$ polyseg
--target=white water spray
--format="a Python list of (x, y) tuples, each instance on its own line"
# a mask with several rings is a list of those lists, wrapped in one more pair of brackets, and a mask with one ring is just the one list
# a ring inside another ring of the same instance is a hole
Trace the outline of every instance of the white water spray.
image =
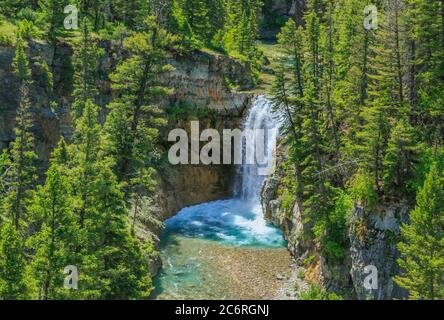
[[(275, 156), (277, 134), (279, 125), (276, 119), (273, 118), (272, 111), (272, 102), (263, 96), (259, 96), (253, 99), (252, 106), (244, 120), (243, 129), (252, 129), (254, 133), (254, 143), (243, 143), (243, 156), (250, 154), (256, 155), (258, 146), (264, 146), (264, 162), (269, 166)], [(258, 171), (264, 166), (259, 165), (256, 158), (255, 165), (247, 164), (247, 161), (243, 161), (244, 164), (238, 169), (237, 178), (235, 186), (235, 195), (245, 200), (259, 201), (260, 190), (264, 181), (265, 176)], [(267, 133), (264, 140), (263, 132)], [(266, 131), (261, 131), (257, 129), (263, 129)], [(270, 168), (272, 171), (274, 168)]]

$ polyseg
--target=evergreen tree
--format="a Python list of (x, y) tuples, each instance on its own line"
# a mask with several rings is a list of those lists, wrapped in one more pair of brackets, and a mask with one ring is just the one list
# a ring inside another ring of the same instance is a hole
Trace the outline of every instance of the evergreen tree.
[(94, 101), (98, 93), (97, 84), (99, 61), (100, 58), (103, 54), (103, 50), (98, 48), (96, 44), (92, 41), (90, 27), (88, 19), (84, 18), (81, 23), (82, 37), (78, 48), (75, 53), (74, 62), (75, 73), (74, 74), (74, 90), (73, 94), (74, 98), (74, 102), (72, 107), (74, 120), (80, 117), (84, 108), (84, 107), (88, 100)]
[(343, 130), (344, 140), (343, 138), (344, 145), (342, 149), (343, 161), (360, 161), (360, 156), (359, 152), (355, 146), (360, 143), (357, 137), (357, 132), (363, 125), (362, 112), (368, 104), (368, 96), (369, 76), (370, 72), (369, 63), (371, 57), (373, 53), (370, 49), (375, 40), (375, 31), (364, 29), (362, 15), (366, 3), (359, 0), (341, 0), (337, 2), (334, 17), (336, 33), (336, 41), (334, 55), (336, 79), (332, 94), (332, 100), (334, 105), (336, 105), (336, 117), (342, 128), (347, 128), (347, 130)]
[(410, 46), (410, 61), (409, 82), (410, 100), (411, 104), (410, 109), (411, 117), (414, 122), (421, 125), (423, 135), (427, 143), (435, 145), (442, 144), (443, 130), (442, 120), (444, 100), (444, 84), (443, 80), (444, 76), (444, 5), (443, 1), (406, 0), (406, 19), (409, 24)]
[(182, 0), (183, 9), (186, 17), (191, 28), (193, 32), (198, 38), (198, 39), (204, 43), (208, 40), (210, 28), (210, 24), (208, 11), (207, 0)]
[(71, 265), (78, 265), (78, 259), (76, 256), (76, 248), (78, 247), (79, 239), (78, 225), (72, 210), (72, 201), (71, 192), (65, 167), (55, 163), (48, 169), (45, 185), (39, 188), (34, 199), (31, 209), (36, 219), (42, 221), (39, 231), (29, 239), (29, 245), (35, 253), (33, 257), (32, 267), (39, 293), (39, 298), (44, 300), (63, 299), (69, 297), (69, 291), (63, 288), (63, 280), (65, 276), (63, 272), (64, 267)]
[(410, 214), (411, 224), (404, 224), (401, 228), (401, 233), (403, 240), (398, 246), (401, 253), (401, 257), (398, 261), (399, 266), (406, 272), (395, 278), (395, 281), (401, 286), (409, 290), (411, 299), (429, 299), (431, 300), (444, 298), (444, 282), (443, 278), (444, 262), (444, 238), (443, 234), (444, 224), (444, 187), (442, 181), (442, 176), (439, 172), (437, 166), (433, 165), (428, 175), (423, 187), (418, 194), (416, 207)]
[(45, 22), (47, 26), (46, 29), (46, 37), (51, 45), (56, 46), (57, 38), (62, 35), (64, 27), (64, 21), (66, 17), (64, 13), (64, 9), (69, 3), (65, 0), (41, 0), (40, 4)]
[(163, 122), (160, 111), (156, 106), (158, 99), (170, 93), (169, 89), (164, 85), (160, 77), (164, 73), (171, 70), (171, 66), (166, 64), (167, 53), (164, 48), (170, 43), (170, 36), (165, 31), (154, 24), (152, 18), (147, 21), (147, 30), (136, 34), (126, 40), (125, 48), (131, 52), (132, 56), (119, 64), (116, 70), (111, 76), (114, 90), (118, 93), (118, 97), (110, 105), (111, 112), (107, 120), (106, 127), (108, 145), (107, 150), (116, 161), (118, 178), (128, 183), (139, 176), (139, 169), (149, 167), (156, 157), (154, 142), (158, 135), (158, 128)]
[(324, 89), (321, 97), (325, 106), (325, 113), (328, 120), (327, 125), (327, 131), (328, 137), (326, 138), (334, 142), (334, 150), (337, 156), (339, 156), (339, 150), (341, 146), (340, 138), (339, 125), (337, 118), (337, 108), (334, 102), (333, 94), (336, 84), (336, 63), (335, 59), (336, 43), (336, 27), (334, 19), (334, 14), (335, 6), (334, 1), (330, 0), (325, 4), (326, 8), (325, 19), (325, 31), (321, 37), (321, 49), (325, 66), (323, 67), (324, 71), (322, 82), (322, 86)]
[(179, 0), (174, 0), (172, 4), (172, 9), (171, 14), (172, 18), (171, 25), (171, 31), (178, 35), (178, 50), (187, 52), (199, 48), (202, 44), (196, 37), (188, 21), (188, 19), (181, 8)]
[(1, 14), (7, 17), (11, 17), (15, 18), (18, 14), (23, 8), (32, 7), (33, 9), (37, 9), (37, 1), (35, 0), (0, 0), (0, 14)]
[(125, 205), (124, 195), (118, 186), (117, 180), (108, 163), (104, 162), (98, 164), (98, 176), (94, 198), (96, 207), (93, 215), (86, 221), (85, 225), (87, 232), (87, 253), (84, 262), (90, 281), (86, 283), (85, 290), (99, 293), (99, 299), (146, 299), (152, 290), (152, 286), (149, 272), (146, 267), (147, 263), (144, 259), (143, 254), (137, 239), (131, 235), (128, 223), (128, 212)]
[(31, 80), (31, 72), (26, 54), (25, 48), (25, 44), (22, 37), (18, 36), (17, 39), (15, 55), (13, 61), (12, 66), (15, 74), (19, 79), (23, 83), (29, 83)]
[(372, 182), (379, 195), (382, 195), (382, 185), (384, 169), (384, 158), (387, 146), (388, 137), (390, 130), (390, 126), (388, 120), (388, 113), (384, 106), (375, 104), (375, 105), (366, 108), (362, 114), (365, 124), (362, 130), (357, 135), (360, 144), (356, 145), (357, 154), (359, 154), (360, 166), (373, 176)]
[(223, 37), (223, 43), (224, 47), (228, 52), (240, 54), (245, 57), (248, 57), (252, 55), (256, 49), (255, 42), (257, 38), (258, 20), (257, 14), (261, 6), (261, 2), (256, 0), (244, 0), (240, 2), (230, 0), (226, 2), (226, 14), (225, 33)]
[(207, 4), (208, 12), (208, 18), (210, 26), (208, 33), (208, 39), (212, 39), (216, 33), (224, 28), (225, 20), (226, 16), (225, 11), (225, 5), (224, 0), (206, 0)]
[(2, 225), (0, 236), (0, 300), (16, 300), (25, 299), (29, 297), (27, 278), (25, 268), (26, 262), (23, 253), (23, 240), (13, 223), (7, 222)]
[(401, 119), (393, 129), (388, 143), (387, 150), (384, 161), (385, 169), (384, 178), (385, 182), (384, 187), (388, 194), (397, 195), (401, 197), (410, 193), (410, 184), (415, 176), (416, 171), (416, 167), (419, 161), (419, 148), (417, 144), (414, 130), (406, 120)]
[(76, 134), (72, 150), (70, 165), (71, 169), (71, 180), (74, 198), (74, 211), (79, 222), (81, 242), (80, 247), (81, 266), (82, 273), (78, 283), (84, 299), (113, 299), (146, 298), (151, 290), (151, 280), (144, 264), (143, 255), (138, 242), (131, 234), (128, 224), (128, 212), (126, 208), (124, 195), (112, 169), (114, 164), (112, 159), (105, 157), (103, 139), (98, 121), (98, 107), (91, 102), (87, 101), (82, 117), (78, 120)]
[(20, 227), (22, 220), (26, 218), (28, 204), (36, 183), (36, 164), (37, 156), (35, 152), (34, 139), (31, 131), (32, 121), (30, 109), (30, 104), (28, 98), (28, 89), (25, 84), (21, 89), (21, 101), (16, 120), (17, 122), (15, 132), (16, 140), (12, 143), (11, 156), (11, 164), (6, 176), (5, 181), (7, 192), (4, 202), (4, 209), (17, 229)]
[[(291, 156), (296, 168), (295, 172), (297, 184), (296, 198), (302, 201), (302, 193), (303, 187), (301, 162), (303, 161), (302, 130), (303, 118), (304, 91), (303, 58), (303, 42), (302, 29), (298, 29), (294, 21), (291, 18), (282, 29), (278, 36), (278, 40), (285, 58), (280, 62), (272, 88), (273, 101), (275, 106), (275, 110), (282, 119), (282, 124), (284, 131), (290, 134), (289, 141), (291, 148)], [(291, 71), (289, 79), (286, 75), (286, 70), (289, 63)]]
[(85, 105), (83, 113), (76, 126), (76, 132), (74, 138), (74, 143), (71, 148), (73, 157), (71, 161), (73, 180), (72, 178), (74, 196), (75, 198), (74, 211), (78, 218), (80, 227), (83, 229), (85, 225), (85, 220), (92, 215), (96, 207), (93, 197), (97, 182), (97, 161), (101, 158), (100, 154), (101, 150), (101, 127), (98, 121), (98, 107), (88, 100)]

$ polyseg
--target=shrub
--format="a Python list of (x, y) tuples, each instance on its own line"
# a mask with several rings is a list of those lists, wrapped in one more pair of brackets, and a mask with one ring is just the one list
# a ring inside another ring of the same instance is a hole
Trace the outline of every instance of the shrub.
[(329, 293), (322, 288), (318, 286), (314, 285), (310, 285), (309, 289), (305, 292), (301, 293), (300, 298), (302, 300), (343, 300), (340, 296), (335, 293)]
[(353, 178), (350, 184), (350, 193), (353, 199), (354, 200), (361, 203), (362, 205), (371, 207), (375, 205), (377, 201), (377, 193), (375, 187), (374, 179), (367, 171), (360, 170)]

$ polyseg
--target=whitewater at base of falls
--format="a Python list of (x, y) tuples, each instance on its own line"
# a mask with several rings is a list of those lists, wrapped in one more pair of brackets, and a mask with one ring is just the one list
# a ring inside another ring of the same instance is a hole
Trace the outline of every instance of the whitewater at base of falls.
[[(280, 284), (276, 279), (276, 274), (285, 273), (290, 262), (290, 258), (281, 230), (267, 223), (264, 218), (259, 198), (260, 191), (265, 177), (257, 174), (259, 166), (251, 165), (242, 165), (238, 171), (238, 178), (235, 185), (235, 193), (237, 198), (206, 203), (182, 209), (177, 215), (166, 221), (166, 227), (161, 239), (160, 247), (163, 266), (160, 275), (156, 278), (154, 298), (160, 299), (273, 299), (273, 291), (277, 291)], [(272, 116), (271, 102), (264, 97), (256, 97), (244, 122), (244, 128), (259, 129), (278, 127)], [(267, 143), (265, 147), (267, 161), (273, 156), (275, 143)], [(255, 145), (243, 145), (244, 155), (247, 148), (254, 152)], [(267, 139), (276, 139), (275, 135)]]
[(262, 215), (262, 209), (259, 203), (255, 201), (253, 202), (237, 199), (218, 201), (203, 204), (183, 209), (180, 213), (166, 222), (166, 234), (178, 234), (188, 237), (217, 241), (222, 244), (238, 246), (250, 246), (281, 247), (285, 245), (281, 230), (267, 224)]

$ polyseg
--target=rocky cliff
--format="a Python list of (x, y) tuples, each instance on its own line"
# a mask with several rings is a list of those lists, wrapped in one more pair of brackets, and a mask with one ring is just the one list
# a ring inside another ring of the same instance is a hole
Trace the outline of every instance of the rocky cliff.
[[(305, 220), (299, 204), (294, 197), (283, 191), (286, 187), (284, 182), (291, 174), (291, 170), (286, 163), (287, 157), (286, 147), (283, 143), (278, 147), (276, 171), (266, 181), (262, 189), (261, 198), (263, 208), (267, 219), (282, 229), (288, 244), (288, 248), (296, 262), (307, 269), (306, 276), (307, 280), (321, 285), (330, 291), (339, 292), (347, 298), (384, 300), (389, 299), (406, 297), (407, 292), (396, 285), (393, 280), (394, 276), (401, 273), (395, 261), (400, 256), (395, 244), (399, 241), (400, 225), (407, 220), (408, 207), (405, 203), (388, 204), (374, 208), (366, 208), (356, 204), (348, 224), (347, 240), (348, 244), (345, 250), (344, 258), (340, 261), (329, 261), (320, 253), (319, 246), (307, 235), (311, 224)], [(365, 281), (371, 270), (377, 270), (377, 282), (374, 289), (369, 288)]]
[(289, 17), (294, 18), (299, 24), (303, 24), (302, 23), (306, 0), (264, 0), (264, 3), (262, 11), (260, 27), (260, 33), (263, 39), (268, 39), (273, 40), (279, 32), (281, 27)]
[[(222, 55), (197, 51), (185, 56), (172, 56), (169, 62), (175, 69), (165, 76), (165, 81), (170, 87), (175, 89), (175, 93), (160, 102), (165, 108), (173, 104), (185, 103), (189, 106), (210, 110), (214, 119), (202, 119), (202, 127), (213, 125), (217, 128), (227, 128), (236, 127), (251, 98), (248, 94), (231, 92), (230, 84), (244, 90), (252, 85), (249, 69), (234, 60)], [(34, 123), (33, 128), (38, 152), (42, 167), (46, 165), (52, 151), (62, 135), (69, 141), (73, 133), (70, 111), (72, 100), (72, 60), (73, 48), (67, 43), (60, 44), (57, 48), (54, 60), (51, 48), (43, 42), (30, 41), (26, 51), (32, 68), (33, 84), (31, 88), (31, 100)], [(161, 220), (170, 216), (183, 207), (208, 201), (228, 197), (231, 185), (231, 166), (181, 166), (173, 167), (166, 165), (159, 173), (159, 190), (157, 212)], [(0, 149), (7, 147), (14, 139), (15, 116), (19, 102), (18, 81), (12, 72), (11, 65), (14, 54), (14, 47), (0, 46)], [(109, 75), (114, 69), (119, 60), (125, 54), (118, 45), (107, 41), (98, 44), (106, 52), (100, 62), (99, 96), (97, 102), (104, 109), (102, 114), (106, 114), (106, 107), (113, 95)], [(42, 60), (55, 68), (53, 76), (57, 105), (51, 105), (49, 94), (42, 80)], [(187, 127), (187, 121), (172, 120), (164, 129), (160, 138), (162, 145), (167, 148), (166, 140), (170, 129)]]

